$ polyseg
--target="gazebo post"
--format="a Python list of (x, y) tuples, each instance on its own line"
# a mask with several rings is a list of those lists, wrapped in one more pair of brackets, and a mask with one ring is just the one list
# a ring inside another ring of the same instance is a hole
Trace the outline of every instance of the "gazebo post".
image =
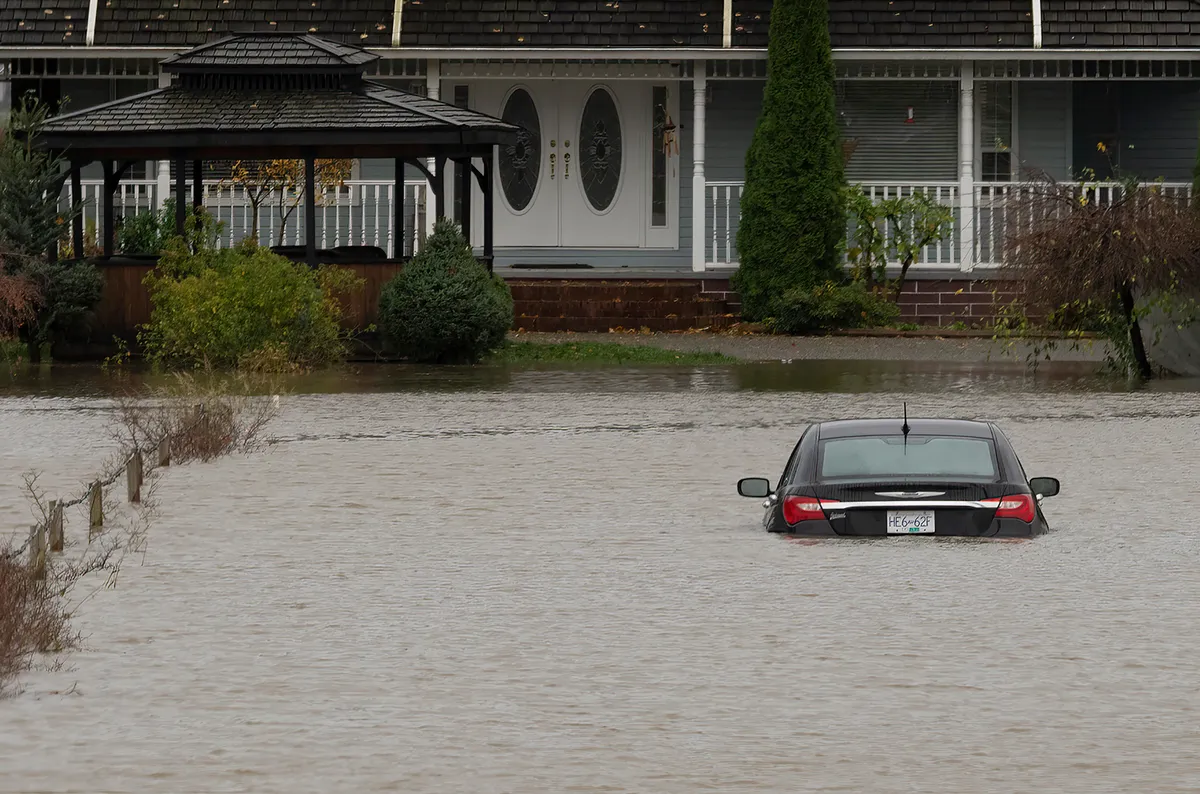
[(203, 161), (199, 159), (192, 160), (193, 182), (193, 191), (192, 204), (195, 210), (199, 210), (203, 205), (203, 193), (204, 189), (203, 180)]
[(316, 247), (315, 208), (315, 157), (310, 153), (306, 153), (304, 159), (305, 181), (305, 220), (306, 262), (311, 267), (315, 267), (317, 263)]
[(483, 158), (484, 173), (483, 198), (483, 254), (490, 274), (494, 270), (493, 260), (494, 256), (494, 228), (493, 224), (494, 198), (494, 172), (492, 152), (489, 150), (488, 156)]
[(462, 233), (467, 242), (471, 243), (471, 180), (473, 163), (470, 157), (460, 161), (462, 166), (459, 170), (459, 176), (458, 185), (456, 189), (461, 203), (461, 212), (460, 219)]
[(186, 189), (185, 176), (186, 160), (182, 157), (177, 155), (174, 162), (175, 168), (175, 188), (174, 192), (175, 214), (175, 231), (178, 236), (184, 236), (186, 229)]
[(77, 260), (85, 259), (84, 220), (82, 208), (83, 201), (82, 197), (81, 164), (73, 161), (71, 165), (71, 193), (72, 205), (79, 205), (79, 212), (75, 213), (73, 220), (73, 244), (73, 258)]
[(405, 183), (406, 161), (401, 158), (395, 158), (395, 178), (393, 208), (393, 222), (394, 226), (393, 239), (393, 259), (400, 260), (406, 255), (405, 213)]
[(103, 193), (102, 199), (103, 209), (102, 252), (103, 258), (107, 259), (112, 257), (114, 248), (114, 208), (113, 193), (115, 189), (114, 180), (114, 162), (106, 158), (102, 163), (103, 183), (102, 187)]
[(435, 177), (433, 181), (433, 187), (435, 194), (435, 223), (445, 217), (445, 166), (446, 158), (442, 156), (435, 157)]

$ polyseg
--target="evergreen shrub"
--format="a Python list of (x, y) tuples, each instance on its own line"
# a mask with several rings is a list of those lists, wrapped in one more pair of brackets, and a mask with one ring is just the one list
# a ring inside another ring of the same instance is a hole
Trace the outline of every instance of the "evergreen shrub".
[(440, 220), (422, 249), (383, 290), (380, 302), (379, 325), (389, 349), (410, 360), (427, 363), (474, 363), (501, 346), (513, 322), (513, 303), (510, 289), (500, 278), (492, 275), (476, 260), (468, 243), (453, 221)]
[(859, 282), (844, 284), (830, 281), (813, 287), (800, 287), (787, 291), (775, 303), (775, 314), (769, 319), (772, 331), (787, 334), (801, 334), (851, 328), (863, 328), (893, 326), (899, 321), (900, 311), (897, 305)]
[(768, 73), (763, 102), (754, 136), (746, 156), (746, 182), (742, 198), (738, 243), (740, 268), (733, 278), (746, 320), (761, 320), (775, 313), (772, 304), (790, 290), (840, 280), (842, 271), (841, 244), (846, 232), (843, 165), (835, 102), (835, 78), (828, 25), (827, 0), (775, 0), (771, 16), (768, 52)]

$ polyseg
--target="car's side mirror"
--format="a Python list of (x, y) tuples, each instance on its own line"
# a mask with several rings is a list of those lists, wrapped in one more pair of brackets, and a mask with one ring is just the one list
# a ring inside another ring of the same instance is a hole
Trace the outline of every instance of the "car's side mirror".
[(769, 496), (772, 492), (770, 481), (764, 478), (745, 478), (738, 481), (738, 492), (741, 496), (755, 498), (763, 498)]
[(1029, 480), (1029, 485), (1032, 492), (1036, 495), (1042, 497), (1051, 497), (1057, 495), (1060, 489), (1060, 483), (1056, 478), (1048, 477), (1036, 477)]

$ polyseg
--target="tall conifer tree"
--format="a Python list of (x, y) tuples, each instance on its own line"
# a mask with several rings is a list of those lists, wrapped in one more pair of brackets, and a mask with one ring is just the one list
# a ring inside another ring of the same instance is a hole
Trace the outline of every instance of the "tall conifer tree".
[(773, 300), (791, 288), (815, 285), (842, 276), (839, 247), (847, 229), (842, 192), (844, 176), (835, 103), (835, 77), (831, 49), (827, 0), (775, 0), (770, 21), (767, 80), (762, 108), (753, 140), (746, 156), (746, 182), (742, 198), (738, 245), (741, 266), (733, 281), (741, 297), (744, 318), (756, 321), (771, 316)]

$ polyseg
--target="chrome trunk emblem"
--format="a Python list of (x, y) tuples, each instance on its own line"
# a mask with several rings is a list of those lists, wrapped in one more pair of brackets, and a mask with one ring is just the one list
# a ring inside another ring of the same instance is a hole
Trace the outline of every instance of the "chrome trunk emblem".
[(877, 492), (876, 495), (882, 497), (908, 499), (924, 499), (944, 495), (944, 492), (908, 491), (898, 492)]

